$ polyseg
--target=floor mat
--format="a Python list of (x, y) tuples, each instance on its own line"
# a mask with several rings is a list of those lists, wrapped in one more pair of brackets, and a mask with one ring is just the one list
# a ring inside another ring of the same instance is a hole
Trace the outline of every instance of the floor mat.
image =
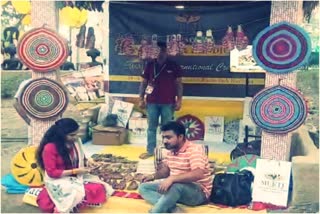
[[(144, 200), (137, 199), (133, 199), (114, 197), (110, 197), (107, 202), (102, 205), (102, 207), (94, 208), (88, 208), (81, 210), (81, 213), (147, 213), (151, 209), (151, 205), (147, 204)], [(210, 205), (206, 205), (194, 207), (190, 207), (179, 205), (186, 213), (254, 213), (266, 213), (266, 210), (258, 211), (253, 211), (248, 209), (234, 208), (221, 208), (214, 206)]]

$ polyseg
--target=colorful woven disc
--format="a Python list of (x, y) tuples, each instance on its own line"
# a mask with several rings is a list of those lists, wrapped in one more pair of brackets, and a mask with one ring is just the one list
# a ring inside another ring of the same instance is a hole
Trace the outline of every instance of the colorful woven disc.
[(307, 114), (307, 106), (305, 101), (302, 96), (298, 92), (293, 89), (287, 87), (281, 86), (276, 86), (267, 88), (266, 88), (255, 95), (252, 101), (251, 106), (250, 115), (253, 121), (266, 132), (275, 133), (286, 133), (294, 130), (298, 128), (305, 121)]
[(68, 56), (68, 50), (67, 41), (61, 37), (55, 32), (49, 29), (42, 27), (44, 28), (37, 28), (25, 33), (18, 44), (18, 55), (22, 62), (30, 69), (34, 71), (41, 72), (48, 72), (57, 69), (64, 63)]
[(293, 71), (297, 69), (306, 64), (311, 54), (311, 41), (309, 35), (305, 32), (303, 28), (286, 22), (280, 22), (280, 23), (270, 26), (265, 29), (258, 34), (253, 42), (253, 56), (258, 65), (264, 69), (269, 72), (276, 73), (285, 73)]
[(189, 140), (203, 140), (204, 136), (204, 125), (202, 121), (196, 117), (192, 115), (188, 114), (189, 115), (185, 115), (177, 119), (177, 121), (184, 125), (186, 130), (186, 138)]
[(57, 116), (63, 112), (66, 108), (68, 103), (68, 98), (67, 93), (64, 88), (54, 81), (46, 78), (42, 78), (33, 80), (25, 86), (24, 90), (20, 97), (20, 102), (23, 108), (33, 117), (39, 119), (46, 119), (51, 118)]

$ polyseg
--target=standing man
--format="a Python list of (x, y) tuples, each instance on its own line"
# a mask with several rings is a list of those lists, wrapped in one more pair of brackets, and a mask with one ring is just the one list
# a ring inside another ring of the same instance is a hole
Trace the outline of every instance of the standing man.
[[(147, 143), (147, 152), (140, 155), (139, 158), (146, 159), (153, 156), (157, 141), (156, 138), (159, 117), (161, 117), (161, 124), (165, 124), (169, 121), (173, 120), (175, 110), (178, 111), (181, 107), (183, 91), (182, 78), (182, 70), (176, 63), (168, 59), (166, 43), (158, 42), (158, 47), (161, 49), (157, 59), (147, 64), (143, 74), (142, 75), (143, 79), (140, 86), (139, 91), (140, 98), (139, 105), (142, 109), (146, 107), (147, 111), (148, 120)], [(147, 94), (146, 101), (145, 100), (145, 94)]]
[[(149, 212), (152, 213), (160, 213), (177, 212), (177, 208), (176, 203), (179, 203), (191, 206), (195, 206), (203, 204), (207, 202), (211, 193), (212, 185), (212, 178), (208, 159), (203, 145), (192, 143), (186, 140), (185, 133), (185, 128), (182, 124), (172, 121), (161, 127), (163, 143), (166, 149), (169, 150), (163, 162), (162, 166), (155, 174), (144, 177), (143, 182), (152, 181), (154, 182), (142, 183), (139, 188), (139, 192), (143, 198), (154, 206)], [(156, 179), (164, 179), (160, 180), (153, 181)]]

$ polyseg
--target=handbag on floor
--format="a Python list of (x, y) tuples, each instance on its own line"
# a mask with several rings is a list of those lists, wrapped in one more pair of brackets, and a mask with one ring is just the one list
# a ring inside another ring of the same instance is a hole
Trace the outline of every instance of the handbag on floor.
[(217, 204), (230, 206), (235, 207), (235, 206), (246, 205), (250, 203), (252, 199), (251, 184), (254, 178), (253, 174), (249, 170), (245, 170), (235, 173), (226, 173), (216, 174), (213, 181), (213, 186), (212, 191), (210, 197), (210, 202)]

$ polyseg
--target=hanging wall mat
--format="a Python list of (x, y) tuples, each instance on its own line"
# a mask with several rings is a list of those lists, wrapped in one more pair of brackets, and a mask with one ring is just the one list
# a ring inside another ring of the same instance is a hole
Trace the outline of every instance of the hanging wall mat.
[(54, 31), (45, 27), (42, 27), (31, 30), (24, 34), (18, 44), (18, 55), (21, 61), (30, 69), (37, 72), (49, 72), (58, 69), (66, 60), (69, 54), (67, 42), (64, 38), (60, 36)]
[(293, 89), (286, 86), (277, 85), (279, 86), (270, 87), (266, 88), (255, 95), (251, 103), (250, 111), (250, 115), (255, 124), (262, 128), (265, 131), (271, 133), (287, 133), (292, 131), (296, 129), (302, 125), (305, 120), (307, 116), (307, 105), (302, 95), (297, 91)]
[(285, 22), (281, 22), (274, 25), (272, 25), (266, 28), (257, 35), (253, 42), (253, 56), (258, 65), (268, 72), (279, 74), (291, 72), (299, 68), (307, 63), (309, 58), (311, 54), (311, 40), (307, 32), (302, 28), (296, 25)]
[(57, 82), (47, 78), (40, 78), (31, 81), (25, 86), (23, 91), (19, 99), (21, 105), (27, 112), (31, 116), (37, 119), (48, 119), (53, 118), (63, 113), (66, 108), (68, 104), (68, 98), (67, 91)]

